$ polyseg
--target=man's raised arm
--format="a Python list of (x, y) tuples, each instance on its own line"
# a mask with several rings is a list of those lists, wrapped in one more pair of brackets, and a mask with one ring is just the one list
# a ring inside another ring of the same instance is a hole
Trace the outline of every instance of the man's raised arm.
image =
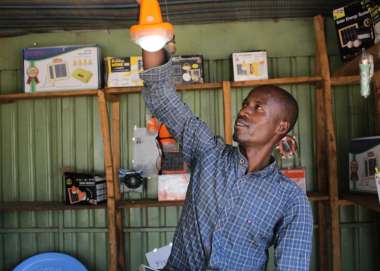
[(147, 70), (161, 65), (164, 64), (165, 60), (165, 53), (164, 49), (162, 49), (156, 52), (150, 52), (143, 50), (143, 60), (144, 70)]
[(176, 139), (182, 147), (185, 161), (190, 163), (193, 162), (193, 158), (198, 156), (209, 149), (214, 148), (217, 141), (212, 133), (205, 123), (197, 118), (191, 111), (188, 106), (184, 104), (176, 93), (172, 72), (172, 67), (170, 59), (164, 50), (154, 52), (149, 52), (143, 51), (143, 59), (145, 71), (140, 75), (144, 82), (143, 94), (146, 105), (152, 114), (168, 127), (170, 132)]

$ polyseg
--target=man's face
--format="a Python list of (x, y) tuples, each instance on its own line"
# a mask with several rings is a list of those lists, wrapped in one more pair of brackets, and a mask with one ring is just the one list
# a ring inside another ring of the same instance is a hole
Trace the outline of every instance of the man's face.
[(280, 111), (281, 105), (271, 95), (270, 91), (266, 91), (262, 89), (252, 91), (248, 97), (243, 102), (242, 107), (238, 114), (234, 128), (234, 140), (239, 143), (239, 145), (246, 147), (259, 147), (269, 143), (277, 134), (276, 130), (280, 122)]

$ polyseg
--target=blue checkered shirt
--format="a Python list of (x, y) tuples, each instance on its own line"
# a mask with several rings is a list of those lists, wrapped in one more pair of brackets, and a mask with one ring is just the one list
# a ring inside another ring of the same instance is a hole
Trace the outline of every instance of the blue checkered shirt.
[(162, 122), (166, 124), (181, 146), (185, 160), (189, 163), (191, 170), (191, 178), (181, 216), (174, 237), (172, 251), (165, 270), (224, 270), (228, 271), (237, 270), (265, 270), (268, 262), (268, 248), (273, 245), (275, 249), (275, 262), (276, 270), (308, 270), (311, 253), (313, 221), (310, 205), (305, 193), (293, 182), (281, 174), (275, 161), (263, 169), (247, 175), (247, 159), (240, 153), (238, 148), (227, 145), (217, 139), (205, 123), (197, 118), (176, 94), (172, 76), (172, 67), (170, 61), (163, 65), (146, 71), (141, 76), (145, 84), (143, 95), (148, 109)]

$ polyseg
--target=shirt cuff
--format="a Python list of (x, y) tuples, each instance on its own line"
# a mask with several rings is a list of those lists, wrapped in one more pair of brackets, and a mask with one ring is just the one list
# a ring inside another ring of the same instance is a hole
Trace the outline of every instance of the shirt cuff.
[(165, 51), (165, 59), (166, 63), (165, 63), (160, 66), (154, 67), (144, 71), (140, 73), (140, 77), (143, 81), (147, 83), (152, 82), (156, 82), (167, 79), (172, 78), (172, 63), (170, 55)]

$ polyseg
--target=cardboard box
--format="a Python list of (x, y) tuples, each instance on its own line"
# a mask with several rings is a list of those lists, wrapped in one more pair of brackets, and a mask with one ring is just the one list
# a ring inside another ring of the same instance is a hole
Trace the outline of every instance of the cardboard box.
[(374, 30), (374, 43), (378, 43), (380, 40), (380, 12), (379, 1), (377, 0), (363, 0), (361, 3), (369, 12), (371, 16), (373, 28)]
[(70, 205), (78, 204), (82, 205), (89, 204), (96, 205), (102, 202), (106, 201), (107, 194), (106, 191), (106, 180), (104, 177), (88, 174), (69, 172), (65, 172), (64, 175), (65, 192), (66, 198), (66, 203)]
[(165, 175), (159, 175), (158, 180), (158, 201), (172, 201), (185, 200), (187, 188), (190, 180), (190, 174), (169, 174)]
[(267, 55), (266, 51), (256, 51), (252, 52), (233, 53), (232, 56), (234, 76), (234, 81), (257, 80), (264, 79), (268, 79), (268, 72)]
[(199, 55), (192, 55), (188, 56), (172, 56), (173, 74), (174, 80), (176, 84), (183, 84), (202, 83), (204, 82), (203, 75), (203, 57)]
[(360, 2), (355, 2), (333, 10), (333, 15), (336, 27), (336, 31), (338, 40), (338, 44), (342, 61), (347, 61), (353, 58), (357, 55), (361, 53), (362, 48), (368, 48), (374, 44), (374, 34), (371, 16), (365, 4)]
[(106, 84), (106, 87), (124, 87), (139, 86), (143, 86), (143, 80), (140, 79), (139, 75), (143, 70), (143, 62), (141, 56), (132, 56), (128, 57), (106, 57), (105, 60)]
[(281, 169), (282, 174), (286, 176), (293, 181), (306, 193), (306, 172), (305, 168), (296, 168), (292, 169)]
[(37, 92), (86, 89), (97, 89), (101, 87), (100, 74), (100, 48), (93, 45), (72, 45), (70, 46), (44, 47), (38, 48), (27, 48), (23, 49), (24, 83), (24, 92)]
[(349, 185), (350, 191), (367, 192), (376, 194), (377, 192), (376, 184), (375, 179), (376, 167), (379, 167), (380, 153), (380, 136), (375, 137), (357, 138), (352, 139), (350, 146), (349, 159)]

